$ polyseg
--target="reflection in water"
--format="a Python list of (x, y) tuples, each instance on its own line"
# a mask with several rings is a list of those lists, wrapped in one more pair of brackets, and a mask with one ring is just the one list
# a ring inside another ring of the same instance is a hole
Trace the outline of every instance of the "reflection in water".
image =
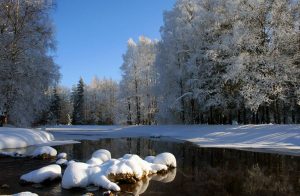
[[(133, 185), (120, 185), (123, 191), (120, 195), (210, 195), (297, 195), (300, 191), (300, 157), (265, 153), (243, 151), (228, 149), (204, 148), (200, 148), (189, 143), (180, 143), (158, 139), (136, 138), (138, 139), (125, 138), (123, 139), (105, 139), (98, 141), (84, 141), (80, 144), (76, 144), (54, 147), (60, 152), (64, 152), (68, 153), (68, 158), (83, 161), (88, 160), (93, 152), (98, 149), (103, 148), (109, 150), (114, 158), (118, 158), (127, 153), (137, 154), (143, 157), (150, 155), (155, 155), (164, 152), (170, 152), (176, 156), (178, 168), (169, 173), (164, 176), (156, 175), (146, 178), (139, 182)], [(102, 195), (103, 190), (65, 190), (61, 189), (60, 184), (53, 184), (45, 186), (39, 188), (30, 186), (26, 187), (22, 187), (16, 183), (20, 175), (29, 171), (40, 167), (49, 164), (49, 161), (34, 161), (27, 159), (0, 158), (0, 184), (8, 184), (12, 187), (9, 189), (0, 189), (0, 193), (5, 194), (27, 190), (42, 195), (81, 195), (87, 192), (92, 192), (96, 195)], [(7, 176), (6, 180), (1, 176)]]

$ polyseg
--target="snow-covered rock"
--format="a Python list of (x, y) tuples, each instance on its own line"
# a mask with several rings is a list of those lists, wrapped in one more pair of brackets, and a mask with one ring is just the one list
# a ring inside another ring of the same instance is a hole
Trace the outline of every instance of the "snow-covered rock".
[(92, 166), (95, 166), (100, 165), (105, 162), (111, 159), (111, 154), (108, 150), (102, 149), (100, 149), (96, 151), (92, 154), (91, 160), (90, 158), (86, 163)]
[(57, 156), (57, 159), (67, 159), (67, 153), (63, 152), (61, 154), (60, 152)]
[(74, 163), (69, 164), (63, 176), (62, 183), (62, 187), (65, 189), (78, 188), (76, 187), (82, 188), (86, 187), (91, 184), (104, 188), (109, 190), (120, 191), (120, 187), (116, 184), (107, 179), (107, 178), (103, 173), (100, 167), (91, 167), (89, 164), (77, 162), (72, 162)]
[(146, 158), (145, 156), (145, 161), (150, 162), (148, 163), (153, 163), (153, 161), (155, 158), (155, 156), (147, 156)]
[(28, 192), (20, 192), (22, 193), (18, 193), (11, 195), (14, 196), (37, 196), (39, 195), (34, 193)]
[(139, 180), (148, 175), (156, 173), (160, 171), (165, 171), (168, 169), (166, 165), (158, 164), (153, 164), (146, 161), (140, 158), (138, 155), (126, 154), (121, 158), (116, 160), (112, 160), (107, 162), (102, 165), (101, 166), (101, 167), (106, 168), (106, 174), (108, 178), (114, 181), (123, 181), (127, 182), (134, 183)]
[[(92, 157), (87, 163), (75, 162), (69, 163), (66, 169), (62, 179), (62, 188), (69, 189), (78, 187), (83, 188), (92, 185), (98, 186), (109, 190), (120, 191), (120, 188), (115, 182), (125, 181), (134, 183), (142, 179), (143, 177), (163, 171), (167, 171), (169, 166), (162, 164), (157, 164), (148, 162), (142, 159), (138, 155), (128, 154), (124, 155), (122, 158), (116, 159), (112, 159), (109, 151), (101, 149), (95, 152)], [(172, 154), (166, 154), (159, 156), (159, 160), (164, 160), (160, 162), (163, 162), (172, 165), (172, 164), (176, 166), (176, 160), (172, 160)], [(154, 160), (157, 158), (156, 156)]]
[(61, 178), (61, 168), (59, 165), (53, 164), (33, 171), (28, 173), (21, 176), (20, 180), (29, 183), (41, 183), (49, 180), (50, 181), (60, 178)]
[(111, 159), (111, 154), (108, 150), (102, 149), (100, 149), (96, 151), (92, 154), (92, 157), (100, 159), (104, 162)]
[(177, 166), (176, 161), (176, 159), (174, 155), (170, 153), (164, 152), (166, 153), (162, 153), (158, 155), (154, 158), (152, 163), (156, 164), (160, 164), (165, 165), (169, 167), (174, 168)]
[(76, 162), (72, 162), (74, 163), (69, 164), (64, 173), (62, 180), (62, 187), (65, 189), (69, 189), (78, 187), (81, 188), (87, 187), (89, 184), (89, 176), (88, 171), (89, 165), (85, 163)]
[(69, 165), (68, 164), (68, 160), (62, 158), (58, 160), (57, 159), (56, 164), (63, 166)]
[(45, 158), (54, 157), (58, 154), (57, 153), (56, 149), (53, 148), (49, 146), (41, 146), (43, 147), (39, 147), (36, 149), (34, 151), (31, 155), (33, 157), (41, 157)]
[(17, 128), (0, 127), (0, 149), (13, 148), (24, 148), (28, 146), (39, 144), (47, 143), (54, 140), (54, 136), (48, 132), (29, 129)]

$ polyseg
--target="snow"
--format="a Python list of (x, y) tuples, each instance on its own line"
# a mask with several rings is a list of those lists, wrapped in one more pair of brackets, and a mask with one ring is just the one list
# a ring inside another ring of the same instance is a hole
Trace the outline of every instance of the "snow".
[[(122, 157), (118, 159), (111, 159), (111, 155), (109, 151), (101, 149), (94, 152), (90, 160), (97, 159), (103, 163), (98, 164), (90, 163), (88, 160), (87, 163), (75, 162), (69, 163), (66, 169), (62, 179), (62, 187), (65, 189), (69, 189), (78, 187), (83, 188), (91, 185), (99, 186), (106, 189), (116, 191), (121, 191), (120, 187), (114, 182), (124, 179), (130, 178), (140, 180), (144, 177), (149, 175), (154, 174), (160, 171), (168, 171), (168, 166), (164, 164), (157, 164), (148, 162), (142, 159), (137, 155), (130, 154), (126, 154)], [(174, 156), (168, 152), (154, 158), (160, 160), (165, 163), (174, 164), (174, 162), (170, 162)], [(102, 160), (99, 158), (109, 158), (106, 160)], [(176, 166), (176, 159), (175, 163)]]
[(43, 131), (39, 131), (30, 129), (16, 128), (0, 127), (0, 149), (15, 148), (22, 148), (33, 145), (45, 143), (49, 142), (54, 140), (54, 136), (51, 134), (47, 132)]
[[(1, 127), (0, 128), (0, 150), (3, 149), (9, 149), (24, 148), (30, 146), (46, 146), (44, 145), (52, 146), (77, 143), (76, 141), (70, 140), (61, 141), (55, 140), (54, 136), (50, 133), (42, 130), (38, 130), (21, 128)], [(8, 152), (3, 152), (6, 153)]]
[(42, 155), (44, 154), (48, 155), (52, 157), (54, 157), (58, 154), (57, 153), (56, 149), (53, 148), (49, 146), (41, 146), (43, 147), (38, 147), (37, 150), (36, 148), (32, 154), (33, 157), (37, 157)]
[(95, 140), (103, 138), (137, 137), (150, 137), (153, 135), (159, 135), (162, 137), (167, 137), (184, 141), (192, 142), (202, 147), (238, 148), (239, 149), (249, 149), (253, 148), (258, 149), (270, 149), (273, 151), (288, 152), (296, 150), (300, 150), (300, 125), (280, 125), (264, 124), (262, 125), (174, 125), (152, 126), (59, 126), (46, 128), (57, 138), (60, 139), (80, 139)]
[(22, 175), (20, 179), (27, 182), (34, 183), (41, 183), (47, 180), (53, 180), (61, 177), (61, 167), (58, 165), (54, 164), (52, 165), (46, 166), (42, 168), (38, 169), (26, 174)]
[(66, 159), (67, 157), (67, 153), (61, 152), (63, 153), (59, 153), (57, 156), (58, 159)]
[(175, 168), (176, 166), (176, 159), (174, 155), (170, 153), (165, 152), (167, 153), (162, 153), (158, 155), (153, 159), (153, 163), (156, 164), (158, 164), (167, 165), (167, 166)]
[(37, 196), (39, 195), (34, 193), (28, 192), (22, 192), (20, 193), (14, 194), (11, 196)]
[(65, 159), (60, 159), (56, 161), (56, 164), (61, 165), (68, 165), (68, 161)]

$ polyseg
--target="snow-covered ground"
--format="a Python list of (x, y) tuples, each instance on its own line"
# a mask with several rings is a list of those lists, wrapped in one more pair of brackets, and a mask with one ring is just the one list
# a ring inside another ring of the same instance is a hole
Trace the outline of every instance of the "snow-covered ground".
[(24, 148), (26, 147), (35, 145), (36, 146), (47, 146), (45, 145), (52, 146), (58, 145), (62, 144), (73, 143), (76, 141), (61, 141), (55, 140), (54, 136), (50, 133), (45, 131), (40, 130), (28, 129), (20, 128), (16, 128), (0, 127), (0, 149), (7, 149)]
[(46, 128), (46, 130), (51, 132), (55, 137), (57, 139), (72, 139), (83, 140), (81, 139), (94, 140), (104, 138), (133, 137), (168, 137), (185, 141), (189, 141), (203, 147), (220, 147), (225, 148), (254, 149), (267, 149), (277, 151), (287, 152), (293, 150), (300, 154), (300, 125), (273, 125), (269, 124), (267, 125), (176, 125), (154, 126), (59, 126)]

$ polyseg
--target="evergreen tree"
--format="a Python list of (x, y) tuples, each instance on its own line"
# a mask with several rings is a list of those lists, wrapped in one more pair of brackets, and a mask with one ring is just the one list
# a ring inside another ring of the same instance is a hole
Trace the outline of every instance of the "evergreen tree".
[(56, 86), (53, 90), (52, 98), (50, 107), (48, 119), (48, 123), (53, 124), (53, 123), (55, 124), (59, 124), (60, 122), (59, 123), (60, 117), (60, 111), (61, 100), (59, 96), (57, 91), (57, 87)]
[(80, 125), (84, 124), (84, 88), (84, 82), (82, 78), (80, 78), (79, 83), (78, 81), (77, 87), (75, 91), (74, 93), (73, 91), (73, 109), (72, 124), (75, 125)]

